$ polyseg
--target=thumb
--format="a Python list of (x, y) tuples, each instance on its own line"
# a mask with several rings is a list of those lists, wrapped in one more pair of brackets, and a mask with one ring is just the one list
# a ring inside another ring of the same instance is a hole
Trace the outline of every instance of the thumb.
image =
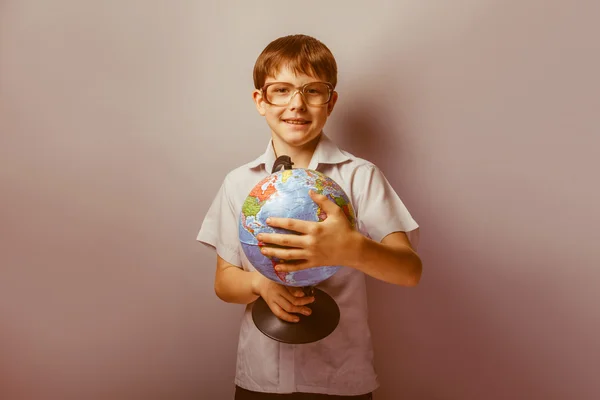
[(310, 189), (309, 194), (314, 201), (322, 208), (325, 213), (329, 215), (329, 214), (337, 212), (341, 210), (337, 204), (326, 196), (321, 194), (319, 194)]

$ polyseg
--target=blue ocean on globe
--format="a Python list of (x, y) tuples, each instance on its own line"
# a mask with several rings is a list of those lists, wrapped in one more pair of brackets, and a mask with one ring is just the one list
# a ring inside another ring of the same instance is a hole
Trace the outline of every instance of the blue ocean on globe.
[(356, 221), (355, 212), (347, 195), (341, 187), (329, 177), (318, 171), (309, 169), (298, 168), (284, 170), (271, 174), (257, 184), (251, 191), (244, 202), (239, 220), (239, 238), (244, 253), (256, 270), (266, 277), (280, 284), (299, 287), (314, 286), (335, 274), (342, 267), (338, 266), (321, 266), (293, 272), (278, 272), (273, 268), (280, 260), (263, 255), (260, 251), (259, 241), (255, 237), (260, 233), (293, 233), (283, 229), (270, 227), (265, 223), (268, 216), (290, 218), (316, 222), (325, 220), (326, 216), (323, 210), (310, 198), (309, 189), (327, 196), (342, 208), (352, 227), (356, 229)]

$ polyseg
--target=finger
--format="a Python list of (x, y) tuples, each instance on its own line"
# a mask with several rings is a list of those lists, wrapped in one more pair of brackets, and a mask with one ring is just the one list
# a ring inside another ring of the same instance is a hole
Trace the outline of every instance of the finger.
[(285, 286), (288, 291), (292, 296), (297, 297), (303, 297), (305, 294), (302, 288), (290, 286)]
[(310, 197), (323, 209), (327, 215), (340, 212), (341, 208), (336, 204), (336, 202), (331, 199), (327, 196), (317, 193), (311, 189), (309, 192)]
[[(306, 296), (304, 292), (301, 296), (295, 296), (291, 294), (288, 288), (284, 290), (282, 289), (279, 295), (285, 299), (290, 305), (295, 306), (303, 306), (314, 302), (314, 296)], [(301, 290), (303, 293), (302, 289), (296, 288)]]
[(287, 248), (279, 248), (266, 246), (261, 248), (261, 253), (267, 257), (276, 258), (283, 260), (293, 260), (302, 259), (306, 258), (305, 249)]
[(274, 268), (278, 272), (293, 272), (306, 269), (313, 267), (307, 260), (296, 260), (292, 261), (287, 261), (283, 263), (276, 264)]
[(263, 244), (266, 243), (273, 245), (287, 247), (295, 247), (297, 248), (304, 247), (304, 237), (296, 234), (286, 234), (264, 233), (259, 233), (256, 238)]
[(275, 302), (271, 302), (270, 304), (269, 302), (269, 307), (273, 313), (275, 315), (279, 318), (285, 321), (290, 322), (297, 322), (299, 321), (299, 317), (288, 313), (279, 305)]
[(300, 233), (307, 233), (311, 231), (313, 225), (318, 222), (300, 220), (291, 218), (269, 217), (266, 221), (267, 224), (272, 227), (276, 227), (293, 231)]
[(303, 297), (295, 298), (294, 302), (296, 306), (305, 306), (310, 304), (314, 302), (315, 300), (314, 296), (305, 296)]
[(305, 315), (310, 315), (312, 310), (308, 307), (305, 306), (315, 301), (314, 297), (305, 296), (301, 297), (295, 297), (291, 295), (287, 289), (284, 289), (279, 293), (281, 301), (278, 302), (279, 306), (285, 311), (292, 313), (301, 313)]
[(284, 295), (282, 295), (278, 304), (283, 310), (289, 313), (300, 313), (306, 315), (311, 315), (312, 310), (304, 305), (311, 303), (310, 298), (295, 298), (290, 300)]

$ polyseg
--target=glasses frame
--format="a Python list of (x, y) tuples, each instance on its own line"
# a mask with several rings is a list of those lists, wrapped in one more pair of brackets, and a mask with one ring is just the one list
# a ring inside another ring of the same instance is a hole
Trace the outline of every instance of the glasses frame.
[[(317, 81), (313, 82), (310, 82), (299, 87), (294, 87), (295, 91), (290, 95), (290, 100), (285, 104), (275, 104), (270, 102), (267, 98), (266, 91), (268, 87), (277, 84), (286, 84), (290, 85), (290, 82), (271, 82), (266, 84), (260, 89), (262, 97), (267, 104), (277, 106), (285, 106), (289, 105), (292, 100), (297, 93), (300, 93), (304, 101), (307, 105), (316, 106), (321, 106), (327, 104), (332, 100), (334, 89), (333, 85), (331, 83), (322, 81)], [(328, 87), (328, 99), (326, 102), (319, 104), (310, 104), (305, 96), (304, 91), (308, 85), (317, 84), (315, 83), (324, 84)]]

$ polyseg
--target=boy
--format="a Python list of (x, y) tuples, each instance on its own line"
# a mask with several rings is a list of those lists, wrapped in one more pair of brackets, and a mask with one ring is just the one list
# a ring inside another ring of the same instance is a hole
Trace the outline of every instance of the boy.
[[(403, 286), (418, 285), (422, 268), (421, 261), (414, 249), (419, 227), (380, 170), (371, 163), (339, 149), (323, 132), (323, 128), (337, 101), (337, 65), (329, 49), (317, 39), (303, 35), (291, 35), (274, 40), (262, 51), (255, 64), (253, 98), (258, 111), (264, 117), (271, 130), (271, 137), (264, 155), (228, 173), (202, 224), (197, 240), (217, 249), (215, 292), (222, 301), (246, 305), (239, 338), (235, 384), (235, 399), (268, 399), (275, 398), (312, 399), (330, 398), (369, 399), (378, 385), (373, 366), (373, 352), (367, 318), (365, 274), (386, 282)], [(296, 345), (277, 342), (262, 334), (255, 326), (251, 317), (252, 304), (260, 295), (279, 318), (292, 322), (297, 321), (296, 313), (307, 313), (311, 310), (304, 306), (314, 301), (299, 289), (285, 287), (264, 277), (254, 269), (245, 257), (238, 240), (238, 223), (242, 204), (254, 185), (271, 173), (274, 162), (279, 155), (290, 155), (295, 167), (319, 170), (337, 182), (349, 196), (355, 209), (360, 231), (353, 230), (340, 208), (326, 197), (311, 192), (312, 199), (321, 206), (328, 217), (321, 223), (271, 217), (269, 225), (298, 231), (299, 235), (266, 234), (258, 239), (267, 244), (263, 249), (265, 255), (291, 260), (275, 267), (284, 272), (324, 265), (341, 265), (346, 266), (318, 286), (334, 298), (340, 309), (341, 316), (338, 327), (328, 337), (313, 343)]]

